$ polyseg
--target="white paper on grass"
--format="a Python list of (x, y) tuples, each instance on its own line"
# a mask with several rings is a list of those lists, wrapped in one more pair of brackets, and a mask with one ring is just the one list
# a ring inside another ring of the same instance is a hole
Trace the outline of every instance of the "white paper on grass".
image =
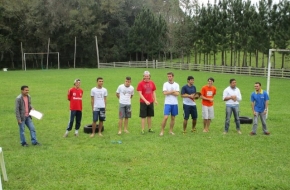
[(43, 116), (44, 115), (40, 112), (35, 110), (31, 110), (29, 114), (29, 115), (34, 117), (40, 120)]

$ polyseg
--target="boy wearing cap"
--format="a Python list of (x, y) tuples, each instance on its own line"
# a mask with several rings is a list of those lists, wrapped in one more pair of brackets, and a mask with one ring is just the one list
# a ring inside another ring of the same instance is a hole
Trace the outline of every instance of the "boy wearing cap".
[(67, 97), (70, 102), (70, 116), (69, 121), (64, 137), (67, 137), (69, 132), (70, 131), (72, 130), (74, 119), (76, 120), (75, 129), (75, 135), (77, 138), (79, 134), (78, 131), (79, 129), (81, 124), (82, 114), (82, 101), (83, 91), (80, 87), (80, 79), (76, 79), (75, 81), (74, 79), (74, 87), (70, 88), (68, 91)]
[(208, 84), (202, 87), (201, 91), (202, 105), (202, 113), (204, 129), (203, 132), (209, 132), (209, 128), (211, 120), (212, 119), (214, 118), (214, 110), (213, 105), (214, 97), (216, 94), (216, 88), (213, 86), (214, 80), (211, 76), (209, 79), (208, 77)]
[(198, 114), (197, 115), (197, 110), (196, 106), (195, 99), (194, 99), (196, 91), (196, 87), (194, 85), (194, 77), (192, 76), (188, 76), (187, 79), (187, 84), (182, 87), (181, 92), (181, 96), (183, 99), (183, 108), (184, 114), (183, 129), (183, 133), (186, 133), (187, 123), (190, 115), (192, 119), (192, 132), (195, 132), (196, 130), (196, 122)]
[(151, 117), (154, 117), (154, 103), (157, 104), (156, 94), (155, 93), (156, 87), (153, 81), (151, 80), (150, 79), (150, 73), (149, 71), (145, 71), (143, 74), (143, 80), (138, 84), (137, 89), (138, 92), (140, 97), (140, 113), (139, 115), (141, 119), (141, 125), (142, 131), (141, 129), (141, 134), (145, 134), (145, 130), (144, 132), (145, 126), (145, 120), (147, 117), (148, 132), (154, 132), (151, 128), (152, 126)]

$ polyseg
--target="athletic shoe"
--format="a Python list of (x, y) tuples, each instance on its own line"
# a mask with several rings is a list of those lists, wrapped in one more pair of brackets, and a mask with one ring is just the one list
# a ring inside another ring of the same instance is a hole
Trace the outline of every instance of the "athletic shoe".
[(224, 130), (223, 134), (227, 134), (229, 132), (225, 131)]
[(256, 135), (256, 133), (252, 132), (251, 131), (249, 135), (254, 136), (252, 135)]
[(145, 133), (144, 129), (143, 131), (142, 129), (141, 134), (144, 135)]
[(169, 134), (174, 135), (176, 134), (172, 132), (168, 132), (170, 133)]
[(128, 130), (124, 130), (125, 133), (129, 133), (129, 131)]
[(162, 131), (160, 134), (160, 136), (163, 136), (164, 135)]
[(242, 133), (239, 129), (237, 132), (238, 134), (242, 134)]
[(149, 129), (148, 132), (155, 133), (152, 129)]
[(38, 142), (37, 142), (33, 144), (35, 146), (37, 145), (40, 146), (42, 145)]
[(264, 132), (265, 135), (270, 135), (270, 133), (268, 132)]
[(80, 135), (77, 133), (73, 134), (77, 137)]
[(121, 135), (121, 131), (120, 132), (119, 130), (118, 135)]
[(26, 143), (24, 144), (23, 144), (20, 146), (26, 147), (30, 146)]
[(192, 132), (196, 132), (196, 128), (194, 128), (190, 131)]
[(68, 135), (68, 133), (65, 133), (63, 136), (65, 139)]

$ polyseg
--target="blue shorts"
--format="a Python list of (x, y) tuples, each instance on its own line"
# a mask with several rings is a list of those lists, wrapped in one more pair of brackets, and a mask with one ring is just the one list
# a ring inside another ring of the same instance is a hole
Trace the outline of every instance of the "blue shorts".
[(193, 119), (197, 119), (197, 110), (195, 105), (187, 105), (183, 104), (183, 109), (184, 113), (183, 113), (185, 121), (186, 120), (188, 120), (190, 115), (191, 115), (192, 120)]
[(164, 107), (164, 115), (170, 115), (171, 112), (171, 116), (175, 116), (178, 115), (178, 105), (173, 105), (165, 104)]
[(99, 108), (99, 111), (93, 111), (93, 122), (97, 122), (98, 120), (103, 121), (105, 121), (106, 116), (105, 113), (105, 108)]

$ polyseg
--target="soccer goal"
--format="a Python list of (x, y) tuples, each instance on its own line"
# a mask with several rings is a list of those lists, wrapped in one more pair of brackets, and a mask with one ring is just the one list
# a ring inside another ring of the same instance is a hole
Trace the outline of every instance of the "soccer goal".
[[(48, 56), (50, 54), (57, 54), (58, 58), (58, 69), (60, 69), (59, 53), (60, 52), (50, 52), (48, 53), (24, 53), (24, 58), (23, 56), (24, 64), (24, 69), (26, 72), (26, 55), (37, 55), (38, 54), (43, 55), (47, 55)], [(48, 60), (47, 62), (46, 69), (48, 69)]]
[[(269, 96), (270, 90), (270, 85), (271, 69), (271, 60), (272, 52), (290, 52), (290, 50), (288, 49), (269, 49), (268, 65), (268, 69), (267, 82), (267, 92)], [(269, 110), (267, 112), (266, 118), (268, 118), (268, 114)]]

